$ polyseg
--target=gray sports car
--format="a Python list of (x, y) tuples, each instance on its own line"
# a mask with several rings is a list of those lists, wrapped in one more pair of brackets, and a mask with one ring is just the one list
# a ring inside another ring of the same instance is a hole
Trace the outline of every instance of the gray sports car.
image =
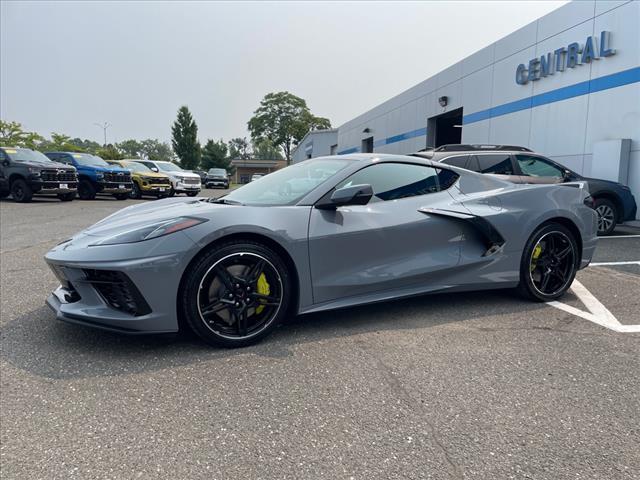
[(126, 333), (177, 332), (182, 320), (208, 343), (232, 347), (246, 345), (263, 337), (288, 316), (436, 292), (447, 292), (515, 287), (532, 300), (546, 301), (558, 298), (568, 289), (578, 269), (588, 266), (596, 246), (596, 216), (584, 181), (554, 185), (519, 185), (416, 157), (364, 154), (317, 158), (284, 168), (217, 199), (174, 198), (124, 208), (53, 248), (45, 259), (62, 284), (46, 301), (62, 321)]

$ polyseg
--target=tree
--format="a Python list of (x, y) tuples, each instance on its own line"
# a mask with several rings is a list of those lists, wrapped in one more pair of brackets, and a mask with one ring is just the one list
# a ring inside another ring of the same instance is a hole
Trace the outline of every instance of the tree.
[(182, 106), (178, 111), (177, 118), (172, 127), (172, 143), (173, 149), (180, 161), (181, 166), (186, 169), (193, 169), (197, 168), (200, 162), (200, 145), (197, 139), (197, 134), (198, 128), (187, 106)]
[(86, 149), (75, 144), (72, 140), (68, 135), (52, 132), (51, 135), (51, 140), (44, 140), (40, 146), (43, 151), (50, 151), (85, 152)]
[(249, 148), (249, 143), (245, 137), (237, 137), (229, 141), (229, 157), (232, 159), (241, 159), (246, 160), (252, 157)]
[(313, 116), (310, 111), (305, 100), (286, 91), (267, 94), (262, 100), (254, 115), (248, 122), (248, 128), (253, 139), (257, 141), (264, 139), (270, 140), (272, 145), (283, 150), (287, 163), (290, 163), (292, 150), (308, 131), (323, 128), (330, 128), (330, 122), (327, 118)]
[(37, 133), (24, 131), (22, 125), (17, 122), (0, 120), (0, 146), (11, 146), (29, 148), (34, 149), (38, 147), (45, 139)]
[(104, 147), (102, 147), (95, 152), (96, 155), (106, 160), (119, 160), (124, 158), (123, 153), (118, 150), (114, 145), (109, 144)]
[(213, 140), (209, 139), (206, 143), (202, 150), (202, 156), (201, 165), (204, 170), (208, 170), (212, 168), (224, 168), (228, 173), (232, 173), (232, 168), (230, 160), (227, 156), (228, 149), (226, 144), (222, 139), (217, 142)]
[(142, 150), (142, 146), (140, 142), (134, 139), (129, 139), (116, 144), (117, 149), (121, 151), (125, 155), (130, 158), (138, 158), (141, 154)]
[(167, 144), (156, 139), (146, 139), (141, 142), (142, 149), (141, 150), (143, 155), (147, 158), (152, 160), (165, 161), (174, 161), (174, 155), (170, 145)]
[(283, 158), (282, 154), (279, 148), (275, 147), (270, 140), (266, 138), (261, 140), (255, 141), (253, 143), (253, 158), (261, 160), (282, 160)]

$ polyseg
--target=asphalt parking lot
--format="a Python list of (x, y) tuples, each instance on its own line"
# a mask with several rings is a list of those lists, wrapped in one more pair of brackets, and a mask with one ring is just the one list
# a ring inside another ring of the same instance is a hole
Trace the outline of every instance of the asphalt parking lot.
[[(601, 239), (593, 266), (579, 272), (574, 289), (556, 305), (526, 303), (509, 291), (438, 295), (301, 317), (284, 325), (259, 345), (234, 351), (211, 349), (189, 335), (128, 337), (58, 323), (43, 301), (57, 283), (42, 260), (44, 253), (61, 240), (118, 209), (140, 201), (117, 201), (107, 197), (93, 201), (62, 202), (38, 199), (29, 205), (0, 201), (2, 310), (0, 331), (1, 477), (9, 479), (66, 478), (332, 478), (617, 479), (640, 479), (640, 326), (640, 232), (622, 227), (614, 238)], [(204, 190), (206, 195), (221, 195), (221, 190)]]

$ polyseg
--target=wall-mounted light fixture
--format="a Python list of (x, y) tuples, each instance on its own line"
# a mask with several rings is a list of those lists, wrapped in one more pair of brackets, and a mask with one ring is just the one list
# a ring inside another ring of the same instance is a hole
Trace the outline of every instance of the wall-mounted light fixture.
[(368, 127), (366, 128), (361, 132), (364, 133), (370, 133), (371, 131), (372, 130)]
[(448, 103), (448, 97), (446, 96), (442, 96), (438, 98), (438, 101), (441, 107), (446, 107)]

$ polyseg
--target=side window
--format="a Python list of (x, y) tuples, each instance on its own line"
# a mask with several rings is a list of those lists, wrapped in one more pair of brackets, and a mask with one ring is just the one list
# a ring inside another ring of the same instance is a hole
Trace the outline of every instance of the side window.
[(560, 168), (544, 158), (528, 155), (518, 154), (515, 156), (521, 170), (524, 175), (540, 177), (554, 177), (563, 178), (563, 172)]
[(367, 167), (357, 172), (339, 184), (336, 189), (352, 185), (367, 184), (371, 185), (374, 193), (373, 201), (386, 201), (433, 193), (449, 187), (458, 177), (455, 173), (445, 169), (438, 169), (420, 165), (397, 163), (383, 163)]
[(446, 164), (461, 168), (469, 168), (467, 167), (466, 167), (469, 157), (468, 155), (464, 155), (462, 156), (458, 156), (450, 157), (445, 159), (440, 162)]
[(59, 154), (55, 156), (55, 160), (53, 161), (58, 161), (58, 162), (70, 165), (73, 165), (72, 161), (70, 159), (67, 155), (61, 154)]
[(514, 173), (511, 160), (511, 156), (508, 154), (487, 154), (485, 155), (477, 155), (476, 157), (479, 163), (479, 169), (480, 173), (500, 174), (507, 175), (513, 175)]

